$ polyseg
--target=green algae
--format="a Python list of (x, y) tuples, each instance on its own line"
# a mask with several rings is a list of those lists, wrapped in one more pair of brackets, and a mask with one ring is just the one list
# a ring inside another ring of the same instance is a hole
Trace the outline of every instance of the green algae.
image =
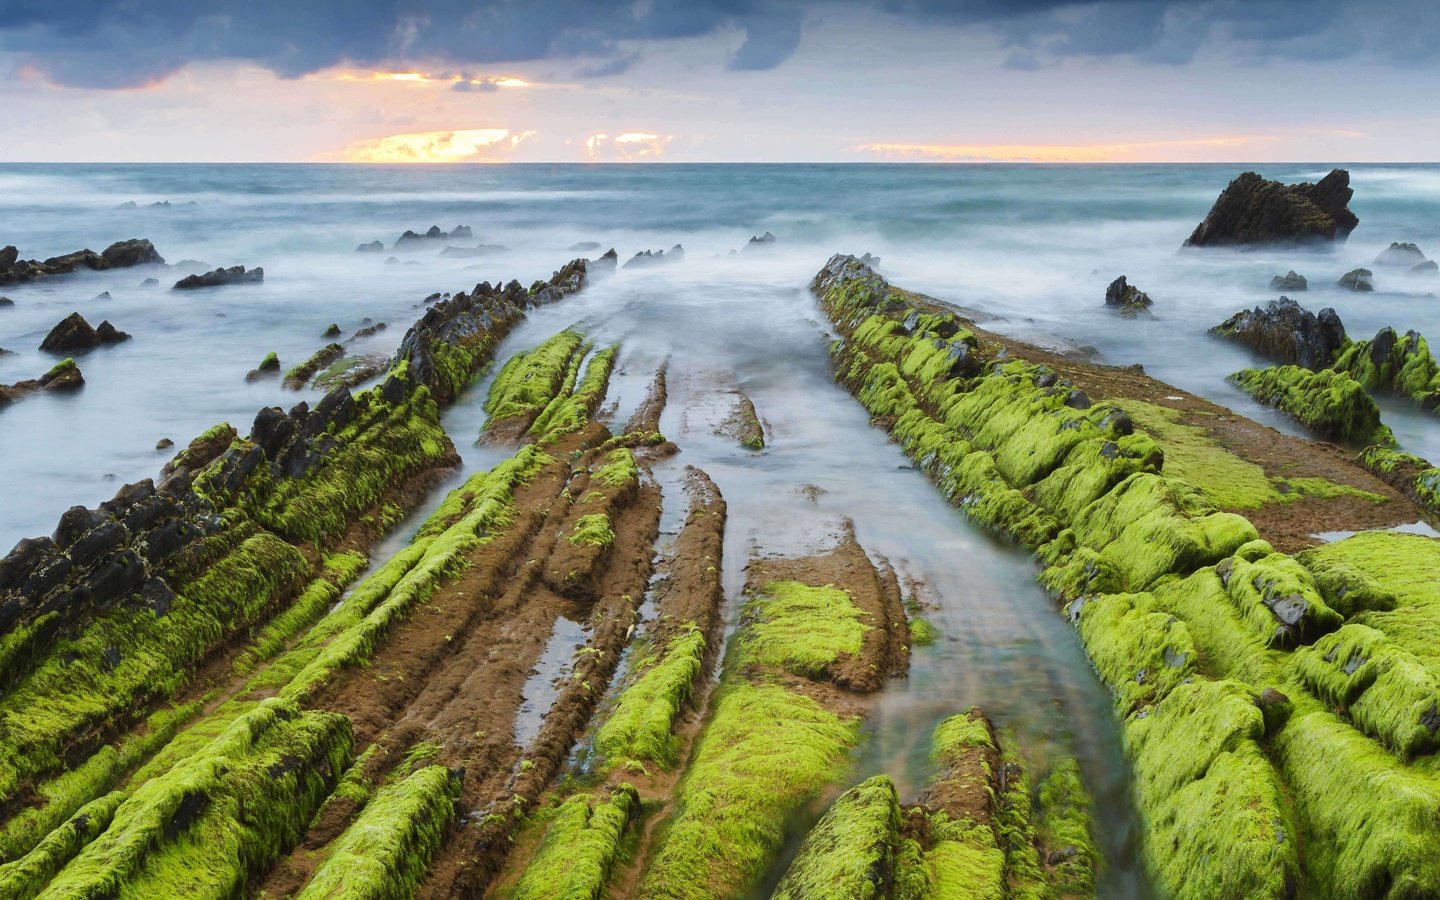
[(629, 784), (621, 784), (603, 801), (588, 795), (576, 795), (565, 800), (555, 812), (539, 848), (509, 897), (515, 900), (593, 900), (601, 897), (615, 862), (620, 854), (626, 830), (639, 813), (640, 801), (637, 791)]
[(1440, 397), (1440, 365), (1433, 357), (1423, 336), (1413, 330), (1398, 338), (1393, 328), (1382, 328), (1371, 341), (1350, 342), (1336, 358), (1332, 368), (1348, 375), (1369, 389), (1387, 391), (1407, 398), (1428, 410), (1434, 410)]
[(1340, 626), (1343, 621), (1342, 616), (1327, 605), (1308, 570), (1302, 564), (1283, 554), (1276, 553), (1265, 541), (1257, 541), (1239, 549), (1234, 557), (1221, 563), (1216, 570), (1227, 590), (1228, 595), (1247, 623), (1272, 646), (1286, 647), (1309, 643)]
[(894, 782), (886, 775), (877, 775), (841, 794), (806, 836), (789, 868), (772, 895), (772, 900), (801, 900), (818, 897), (840, 897), (861, 900), (884, 897), (894, 865), (894, 853), (900, 827), (900, 811)]
[(48, 898), (107, 896), (170, 896), (189, 891), (229, 896), (242, 888), (248, 875), (259, 871), (294, 844), (349, 759), (352, 743), (348, 718), (330, 713), (301, 711), (284, 701), (268, 700), (232, 724), (198, 754), (186, 758), (169, 771), (144, 783), (119, 805), (108, 828), (89, 842), (38, 896)]
[(1389, 428), (1381, 423), (1378, 406), (1362, 384), (1342, 371), (1326, 370), (1315, 372), (1300, 366), (1288, 365), (1243, 370), (1230, 376), (1230, 380), (1261, 403), (1274, 406), (1296, 418), (1319, 436), (1352, 444), (1394, 446), (1395, 440)]
[(676, 808), (641, 884), (642, 895), (653, 898), (707, 898), (738, 895), (757, 878), (783, 841), (786, 817), (794, 808), (811, 799), (843, 773), (850, 748), (859, 740), (858, 722), (832, 713), (810, 698), (776, 684), (732, 680), (718, 690), (712, 703), (712, 714), (676, 794)]
[(1079, 763), (1072, 757), (1062, 757), (1053, 762), (1049, 772), (1038, 787), (1036, 832), (1039, 845), (1049, 851), (1047, 879), (1061, 897), (1094, 897), (1096, 872), (1103, 860), (1095, 842), (1096, 824), (1094, 816), (1094, 800), (1084, 786)]
[(29, 852), (21, 858), (0, 867), (0, 894), (12, 900), (29, 900), (37, 895), (51, 879), (83, 849), (109, 826), (117, 809), (125, 798), (124, 792), (114, 791), (81, 806), (71, 818), (51, 831)]
[(609, 379), (618, 350), (618, 345), (597, 350), (586, 363), (584, 373), (572, 390), (560, 393), (546, 406), (532, 424), (528, 432), (541, 444), (551, 444), (565, 435), (577, 432), (589, 422), (591, 416), (603, 400), (608, 387)]
[(412, 896), (454, 818), (461, 785), (459, 775), (442, 766), (429, 764), (377, 790), (358, 817), (331, 845), (329, 852), (308, 884), (297, 894), (298, 900), (382, 900)]
[(567, 372), (573, 382), (576, 357), (584, 356), (585, 338), (581, 332), (566, 329), (554, 335), (533, 350), (517, 354), (504, 364), (493, 381), (484, 406), (491, 422), (520, 417), (534, 419), (566, 385)]
[(608, 516), (602, 513), (581, 516), (575, 522), (568, 539), (571, 544), (589, 544), (607, 548), (613, 543), (615, 536)]
[(1178, 686), (1145, 717), (1132, 718), (1124, 729), (1138, 784), (1151, 864), (1157, 883), (1174, 897), (1286, 897), (1292, 895), (1299, 873), (1296, 836), (1282, 787), (1261, 746), (1267, 724), (1250, 688), (1230, 681), (1198, 681)]
[(357, 551), (349, 551), (325, 557), (322, 574), (309, 584), (293, 604), (270, 620), (236, 657), (234, 668), (237, 673), (244, 674), (254, 670), (259, 664), (275, 656), (294, 635), (323, 616), (340, 597), (346, 586), (354, 580), (369, 561), (367, 556)]
[(1258, 508), (1276, 499), (1276, 492), (1264, 469), (1237, 456), (1219, 445), (1203, 428), (1181, 422), (1179, 411), (1141, 401), (1126, 400), (1119, 403), (1136, 423), (1147, 430), (1163, 450), (1165, 471), (1175, 477), (1197, 487), (1218, 507), (1230, 509), (1249, 509)]
[(596, 751), (611, 768), (633, 761), (654, 763), (666, 767), (673, 765), (679, 750), (678, 738), (673, 734), (673, 724), (690, 697), (703, 666), (706, 644), (704, 636), (694, 624), (688, 624), (681, 634), (667, 643), (659, 659), (643, 659), (636, 662), (633, 670), (643, 673), (620, 694), (614, 710), (597, 731), (594, 743)]
[(1072, 613), (1093, 665), (1115, 694), (1120, 709), (1126, 714), (1151, 705), (1166, 696), (1174, 687), (1195, 677), (1196, 652), (1187, 626), (1173, 615), (1155, 610), (1155, 601), (1151, 595), (1106, 594), (1085, 598)]
[(862, 614), (845, 591), (832, 587), (816, 587), (793, 581), (768, 583), (746, 606), (750, 626), (739, 638), (746, 663), (787, 671), (806, 678), (823, 679), (842, 656), (857, 656), (860, 652), (864, 635), (872, 626), (861, 621)]
[(302, 387), (319, 371), (325, 366), (344, 355), (344, 346), (333, 342), (323, 347), (303, 362), (297, 365), (285, 373), (284, 380), (287, 386), (297, 388)]

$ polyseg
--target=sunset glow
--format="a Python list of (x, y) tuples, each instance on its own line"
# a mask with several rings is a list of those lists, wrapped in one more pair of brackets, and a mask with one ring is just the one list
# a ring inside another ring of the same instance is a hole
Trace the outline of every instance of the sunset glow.
[(503, 161), (503, 156), (494, 154), (498, 150), (512, 150), (536, 132), (530, 131), (516, 133), (500, 128), (476, 129), (406, 133), (354, 142), (342, 154), (344, 161), (367, 163), (424, 163), (491, 162)]

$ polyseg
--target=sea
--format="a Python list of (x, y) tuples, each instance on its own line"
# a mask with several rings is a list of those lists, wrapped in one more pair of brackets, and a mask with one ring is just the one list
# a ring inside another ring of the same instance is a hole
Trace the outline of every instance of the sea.
[[(149, 238), (168, 265), (94, 272), (1, 288), (0, 384), (40, 376), (58, 360), (38, 348), (49, 329), (73, 311), (133, 336), (76, 357), (87, 384), (78, 393), (32, 395), (0, 410), (0, 554), (21, 538), (48, 534), (70, 505), (94, 506), (127, 483), (154, 476), (178, 447), (219, 421), (246, 433), (259, 407), (319, 400), (321, 392), (285, 390), (276, 378), (247, 382), (245, 375), (273, 350), (287, 369), (327, 343), (331, 323), (347, 338), (368, 321), (389, 327), (346, 345), (355, 353), (389, 354), (433, 293), (466, 290), (478, 282), (545, 279), (569, 259), (615, 249), (623, 263), (638, 252), (683, 246), (683, 261), (622, 269), (563, 302), (537, 310), (500, 345), (500, 360), (572, 325), (622, 347), (607, 413), (623, 423), (662, 362), (668, 366), (671, 398), (661, 426), (683, 453), (656, 468), (671, 536), (683, 517), (683, 466), (705, 468), (730, 502), (724, 566), (732, 613), (750, 558), (817, 549), (852, 525), (863, 546), (894, 565), (942, 634), (935, 646), (916, 649), (910, 677), (886, 690), (871, 718), (854, 777), (887, 770), (910, 796), (925, 786), (929, 731), (941, 718), (977, 704), (1010, 734), (1038, 778), (1058, 755), (1076, 755), (1096, 799), (1106, 860), (1103, 895), (1145, 898), (1151, 891), (1138, 858), (1138, 827), (1112, 703), (1065, 618), (1036, 583), (1030, 556), (980, 530), (947, 504), (829, 374), (827, 323), (806, 286), (832, 253), (873, 253), (890, 281), (980, 313), (995, 331), (1129, 365), (1294, 435), (1305, 431), (1232, 387), (1226, 376), (1265, 361), (1206, 332), (1233, 313), (1276, 298), (1269, 279), (1293, 269), (1309, 279), (1309, 291), (1291, 297), (1312, 310), (1333, 306), (1354, 338), (1368, 338), (1385, 325), (1440, 336), (1440, 280), (1373, 265), (1391, 241), (1414, 242), (1428, 255), (1440, 254), (1440, 166), (1302, 164), (1169, 165), (6, 165), (0, 166), (0, 242), (38, 259), (130, 238)], [(1331, 247), (1183, 250), (1181, 245), (1229, 180), (1247, 169), (1284, 182), (1316, 180), (1336, 165), (1350, 169), (1359, 228)], [(477, 443), (488, 374), (444, 414), (468, 473), (494, 465), (508, 451)], [(1380, 401), (1403, 449), (1440, 462), (1440, 422), (1399, 399)], [(715, 432), (739, 389), (748, 394), (768, 427), (767, 450), (752, 454)], [(237, 265), (264, 267), (264, 283), (178, 293), (169, 286), (189, 273)], [(1124, 319), (1103, 306), (1105, 287), (1122, 273), (1154, 299), (1151, 315)], [(445, 240), (394, 247), (402, 232), (464, 226), (475, 255), (440, 255)], [(399, 548), (444, 488), (374, 551), (377, 563)], [(1343, 291), (1339, 276), (1359, 266), (1374, 271), (1373, 293)], [(580, 624), (555, 638), (557, 666), (584, 637)], [(356, 252), (377, 239), (383, 252)]]

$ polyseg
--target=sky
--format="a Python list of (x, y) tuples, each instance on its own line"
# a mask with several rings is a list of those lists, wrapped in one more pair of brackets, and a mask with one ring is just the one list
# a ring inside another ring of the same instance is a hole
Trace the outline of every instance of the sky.
[(626, 0), (0, 0), (0, 161), (564, 162), (887, 161), (984, 162), (1435, 161), (1440, 152), (1440, 2), (1430, 0), (1120, 0), (1080, 3), (1063, 0)]

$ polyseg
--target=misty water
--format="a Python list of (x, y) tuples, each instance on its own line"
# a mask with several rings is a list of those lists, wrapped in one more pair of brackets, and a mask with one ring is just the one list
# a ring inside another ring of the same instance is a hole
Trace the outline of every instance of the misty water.
[[(458, 167), (158, 166), (0, 166), (0, 240), (37, 259), (135, 236), (150, 238), (168, 261), (265, 267), (265, 284), (186, 293), (164, 290), (193, 267), (123, 269), (0, 289), (16, 303), (0, 313), (1, 383), (38, 376), (56, 361), (36, 349), (47, 330), (72, 311), (112, 322), (134, 339), (78, 357), (88, 385), (73, 396), (30, 396), (0, 411), (0, 545), (50, 531), (65, 507), (107, 499), (121, 484), (154, 475), (170, 453), (153, 449), (161, 437), (182, 443), (222, 419), (245, 432), (258, 407), (319, 399), (319, 392), (285, 392), (274, 379), (247, 385), (243, 375), (274, 349), (287, 369), (326, 343), (321, 332), (333, 321), (349, 336), (367, 317), (391, 326), (354, 349), (382, 354), (392, 350), (431, 292), (461, 290), (481, 280), (544, 278), (588, 240), (629, 255), (684, 244), (683, 263), (618, 272), (557, 305), (537, 309), (500, 346), (501, 359), (573, 324), (622, 350), (607, 404), (622, 423), (668, 359), (670, 399), (661, 427), (684, 451), (654, 471), (665, 493), (664, 531), (679, 527), (684, 465), (708, 471), (729, 502), (725, 573), (731, 621), (750, 557), (820, 549), (851, 520), (862, 545), (920, 583), (942, 638), (915, 653), (910, 676), (886, 689), (871, 720), (855, 776), (889, 771), (905, 796), (923, 787), (930, 728), (946, 715), (976, 704), (1014, 733), (1037, 777), (1058, 754), (1077, 755), (1100, 808), (1106, 896), (1146, 896), (1149, 890), (1135, 860), (1137, 833), (1111, 700), (1091, 670), (1072, 628), (1036, 584), (1028, 555), (987, 535), (950, 507), (829, 375), (826, 323), (805, 285), (832, 252), (874, 252), (891, 281), (993, 316), (987, 327), (1042, 342), (1094, 346), (1106, 362), (1143, 364), (1149, 373), (1294, 434), (1297, 427), (1228, 386), (1224, 376), (1260, 360), (1204, 332), (1236, 310), (1274, 299), (1268, 280), (1292, 267), (1311, 280), (1301, 305), (1336, 307), (1353, 338), (1369, 338), (1382, 325), (1440, 335), (1440, 279), (1422, 280), (1369, 264), (1390, 241), (1415, 241), (1429, 256), (1440, 252), (1440, 167), (1352, 167), (1359, 229), (1335, 249), (1177, 252), (1220, 190), (1243, 166), (884, 166), (462, 166)], [(441, 258), (434, 246), (413, 253), (355, 254), (358, 244), (432, 226), (471, 225), (474, 243), (506, 247), (482, 258)], [(444, 414), (469, 473), (504, 458), (506, 448), (476, 445), (488, 375)], [(739, 387), (769, 425), (767, 450), (751, 454), (714, 432)], [(1433, 419), (1399, 401), (1384, 403), (1386, 419), (1407, 449), (1440, 460), (1440, 432)], [(1121, 273), (1156, 299), (1152, 319), (1121, 320), (1102, 308), (1105, 285)], [(1376, 272), (1375, 294), (1345, 294), (1334, 284), (1342, 273), (1363, 264)], [(1329, 167), (1287, 164), (1260, 168), (1268, 178), (1313, 181)], [(767, 229), (779, 238), (770, 252), (729, 253)], [(397, 550), (424, 510), (378, 547), (376, 562)], [(577, 637), (557, 634), (554, 679)]]

